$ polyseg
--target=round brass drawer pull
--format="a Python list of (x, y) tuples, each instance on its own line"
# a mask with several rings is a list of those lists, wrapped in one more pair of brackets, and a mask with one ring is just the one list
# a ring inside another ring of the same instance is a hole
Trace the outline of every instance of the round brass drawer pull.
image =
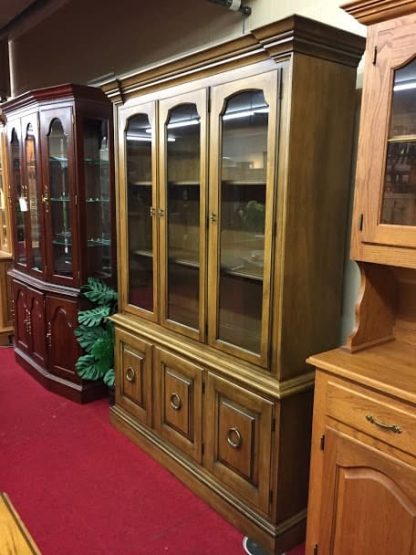
[(397, 425), (393, 424), (392, 425), (383, 423), (372, 415), (367, 415), (366, 418), (369, 422), (383, 429), (389, 431), (393, 431), (391, 432), (399, 434), (403, 431), (401, 427)]
[(172, 393), (170, 397), (170, 404), (173, 409), (179, 411), (182, 405), (182, 402), (180, 396), (176, 393)]
[(126, 370), (125, 377), (126, 375), (126, 380), (131, 383), (135, 382), (136, 376), (135, 371), (132, 367), (128, 367)]
[(235, 449), (238, 449), (241, 445), (242, 441), (242, 437), (237, 427), (233, 427), (228, 430), (227, 437), (227, 441), (230, 446)]

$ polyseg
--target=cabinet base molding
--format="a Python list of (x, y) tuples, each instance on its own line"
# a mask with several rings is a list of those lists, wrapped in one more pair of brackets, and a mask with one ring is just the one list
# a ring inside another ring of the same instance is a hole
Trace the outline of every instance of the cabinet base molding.
[(19, 349), (15, 347), (15, 353), (16, 361), (36, 379), (40, 383), (48, 390), (78, 403), (84, 403), (96, 400), (105, 396), (108, 394), (107, 388), (103, 383), (95, 382), (85, 382), (81, 384), (76, 384), (63, 378), (50, 373), (39, 365), (31, 358)]
[(153, 458), (161, 464), (234, 526), (263, 546), (269, 552), (277, 555), (283, 553), (297, 543), (302, 543), (305, 537), (306, 519), (306, 510), (302, 510), (297, 514), (275, 525), (262, 515), (252, 510), (243, 502), (224, 488), (208, 473), (165, 443), (150, 429), (142, 425), (118, 406), (113, 406), (110, 412), (110, 417), (112, 424)]

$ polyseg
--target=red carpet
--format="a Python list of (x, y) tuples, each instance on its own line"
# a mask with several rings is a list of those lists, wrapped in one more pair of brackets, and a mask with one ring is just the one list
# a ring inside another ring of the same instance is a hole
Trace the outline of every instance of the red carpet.
[[(167, 555), (243, 555), (242, 534), (225, 521), (169, 473), (112, 427), (108, 420), (108, 404), (105, 400), (86, 405), (75, 404), (45, 390), (15, 362), (12, 348), (0, 348), (0, 491), (6, 492), (41, 551), (43, 555)], [(303, 555), (303, 548), (296, 548), (289, 555)]]

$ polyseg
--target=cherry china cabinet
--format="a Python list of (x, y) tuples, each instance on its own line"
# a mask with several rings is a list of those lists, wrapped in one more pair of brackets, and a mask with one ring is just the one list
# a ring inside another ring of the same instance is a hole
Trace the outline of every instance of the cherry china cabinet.
[(304, 539), (310, 438), (313, 374), (304, 361), (309, 354), (337, 344), (355, 95), (356, 67), (364, 48), (363, 38), (295, 15), (249, 33), (231, 41), (103, 85), (103, 89), (115, 105), (118, 177), (119, 312), (113, 318), (116, 328), (116, 402), (111, 413), (113, 423), (158, 460), (235, 525), (272, 553), (279, 553)]
[(113, 210), (112, 114), (111, 105), (101, 90), (77, 85), (65, 85), (28, 92), (2, 105), (7, 121), (8, 152), (10, 173), (13, 225), (14, 266), (10, 273), (12, 278), (15, 316), (15, 351), (17, 360), (48, 388), (78, 402), (91, 400), (102, 393), (102, 384), (82, 381), (76, 374), (74, 365), (81, 352), (73, 332), (77, 325), (77, 314), (80, 306), (79, 291), (89, 276), (112, 282), (114, 270), (114, 249), (112, 244)]
[(416, 554), (416, 140), (416, 0), (359, 0), (346, 5), (344, 9), (368, 26), (351, 245), (351, 257), (358, 262), (361, 273), (361, 288), (356, 309), (356, 327), (344, 347), (311, 357), (308, 361), (317, 366), (306, 553), (328, 555)]
[(6, 345), (10, 344), (13, 333), (13, 328), (11, 279), (8, 274), (12, 264), (12, 249), (11, 245), (12, 235), (11, 231), (10, 196), (7, 158), (6, 153), (6, 127), (0, 114), (0, 345)]

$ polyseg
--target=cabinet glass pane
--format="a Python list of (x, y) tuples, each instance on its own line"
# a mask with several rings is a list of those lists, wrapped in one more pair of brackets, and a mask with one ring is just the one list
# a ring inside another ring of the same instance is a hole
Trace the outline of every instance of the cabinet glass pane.
[(26, 131), (25, 146), (25, 153), (26, 175), (29, 205), (29, 211), (31, 231), (32, 261), (32, 268), (41, 271), (43, 268), (43, 264), (41, 246), (41, 223), (40, 216), (39, 191), (37, 180), (38, 171), (36, 161), (36, 139), (34, 135), (33, 126), (29, 124)]
[(151, 209), (152, 205), (152, 129), (147, 114), (139, 114), (129, 118), (126, 133), (126, 156), (128, 228), (128, 235), (129, 293), (129, 303), (146, 310), (153, 311), (153, 242)]
[(98, 277), (102, 279), (108, 278), (112, 276), (111, 235), (111, 209), (108, 134), (108, 122), (104, 120), (86, 119), (84, 123), (84, 160), (85, 194), (86, 207), (85, 211), (86, 225), (87, 269), (88, 276)]
[(55, 119), (52, 124), (48, 138), (49, 170), (49, 195), (52, 225), (53, 263), (54, 274), (69, 276), (72, 274), (72, 246), (71, 223), (70, 192), (68, 178), (68, 150), (67, 137), (64, 132), (62, 125), (59, 119)]
[(390, 129), (387, 148), (387, 160), (381, 219), (381, 223), (390, 224), (416, 226), (416, 59), (402, 68), (395, 71), (392, 98)]
[(11, 139), (11, 162), (12, 178), (15, 194), (15, 206), (16, 228), (16, 234), (17, 244), (16, 246), (17, 262), (21, 264), (26, 264), (26, 240), (25, 219), (25, 215), (28, 209), (28, 204), (26, 195), (23, 186), (21, 178), (21, 151), (19, 141), (15, 129), (13, 129)]
[(255, 353), (260, 353), (264, 264), (264, 237), (266, 188), (268, 117), (268, 106), (261, 91), (248, 91), (235, 95), (229, 99), (222, 117), (222, 149), (220, 203), (220, 270), (218, 335), (219, 339)]
[[(4, 180), (4, 167), (5, 159), (4, 161), (0, 155), (0, 251), (10, 252), (10, 247), (7, 224), (7, 203), (8, 201), (6, 188), (6, 184)], [(1, 142), (0, 144), (1, 149)]]
[(184, 104), (171, 110), (166, 126), (167, 194), (167, 232), (166, 243), (168, 267), (167, 272), (167, 318), (171, 320), (196, 329), (199, 327), (199, 236), (200, 202), (200, 119), (195, 104)]

